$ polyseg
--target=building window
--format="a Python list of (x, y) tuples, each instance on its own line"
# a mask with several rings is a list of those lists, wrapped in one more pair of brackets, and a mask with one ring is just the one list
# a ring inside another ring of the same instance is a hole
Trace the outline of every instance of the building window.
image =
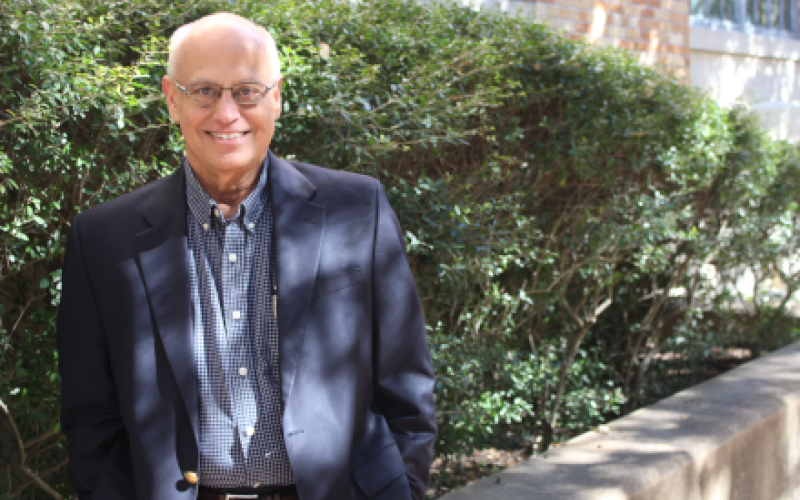
[(754, 32), (775, 35), (796, 37), (796, 24), (797, 0), (691, 0), (691, 10), (692, 24), (717, 29), (724, 29)]

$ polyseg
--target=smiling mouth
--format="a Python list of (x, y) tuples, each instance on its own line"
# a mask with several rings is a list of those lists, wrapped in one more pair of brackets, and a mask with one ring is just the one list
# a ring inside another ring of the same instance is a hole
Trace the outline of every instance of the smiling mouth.
[(242, 137), (249, 132), (227, 133), (220, 133), (206, 132), (216, 138), (228, 140), (235, 139)]

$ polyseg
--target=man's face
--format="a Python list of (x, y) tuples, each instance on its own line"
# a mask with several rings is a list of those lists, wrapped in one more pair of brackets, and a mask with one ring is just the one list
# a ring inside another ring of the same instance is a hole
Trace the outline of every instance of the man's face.
[(180, 49), (179, 62), (176, 66), (175, 80), (165, 76), (162, 84), (171, 118), (179, 124), (184, 137), (187, 160), (203, 178), (215, 178), (229, 174), (242, 175), (261, 166), (274, 133), (274, 123), (279, 118), (281, 109), (280, 80), (259, 103), (249, 106), (238, 106), (229, 90), (224, 90), (216, 104), (206, 107), (199, 105), (174, 86), (174, 80), (184, 87), (200, 83), (213, 83), (227, 87), (241, 83), (259, 83), (269, 85), (273, 83), (263, 41), (255, 34), (243, 29), (226, 27), (205, 31), (184, 41)]

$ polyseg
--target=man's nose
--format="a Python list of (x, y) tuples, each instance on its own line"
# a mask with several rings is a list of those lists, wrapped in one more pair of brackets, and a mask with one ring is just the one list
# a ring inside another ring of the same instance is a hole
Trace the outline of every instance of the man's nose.
[(215, 116), (220, 122), (229, 123), (235, 120), (240, 116), (238, 104), (236, 102), (234, 98), (232, 89), (223, 89), (218, 101), (215, 106)]

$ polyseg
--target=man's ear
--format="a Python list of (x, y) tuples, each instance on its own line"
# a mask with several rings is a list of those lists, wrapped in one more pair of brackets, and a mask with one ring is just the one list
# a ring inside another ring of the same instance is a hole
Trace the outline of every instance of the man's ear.
[(275, 120), (279, 119), (282, 109), (282, 101), (281, 88), (282, 90), (283, 77), (281, 76), (277, 81), (274, 88), (270, 92), (270, 104), (273, 108), (275, 113)]
[(171, 118), (176, 124), (180, 122), (180, 116), (178, 104), (179, 95), (178, 94), (178, 90), (175, 86), (173, 80), (168, 76), (166, 75), (162, 77), (162, 88), (168, 109), (169, 114)]

